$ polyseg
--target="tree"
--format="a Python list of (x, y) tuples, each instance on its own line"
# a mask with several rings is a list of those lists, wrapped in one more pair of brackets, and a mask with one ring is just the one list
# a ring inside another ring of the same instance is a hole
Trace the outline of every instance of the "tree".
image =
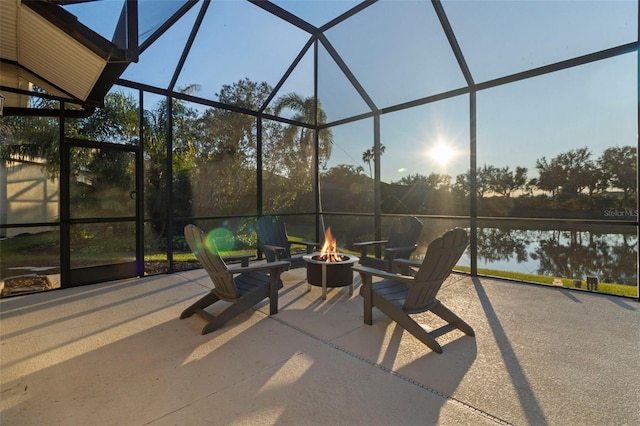
[[(292, 119), (298, 121), (314, 125), (326, 123), (326, 114), (322, 107), (320, 102), (316, 101), (315, 97), (303, 97), (296, 93), (288, 93), (277, 99), (274, 105), (274, 114), (279, 115), (285, 109), (290, 109), (295, 113)], [(284, 136), (296, 143), (298, 162), (303, 161), (306, 165), (310, 165), (314, 155), (314, 149), (315, 143), (313, 130), (305, 128), (304, 126), (296, 126), (290, 125)], [(333, 140), (331, 130), (325, 130), (319, 133), (319, 140), (320, 164), (330, 157)], [(298, 134), (297, 138), (294, 134)]]
[[(231, 214), (256, 211), (257, 120), (254, 116), (234, 111), (218, 108), (208, 108), (193, 124), (197, 129), (194, 140), (195, 157), (190, 172), (193, 191), (194, 215)], [(217, 96), (222, 103), (235, 105), (251, 110), (257, 110), (268, 97), (272, 90), (268, 83), (257, 83), (245, 78), (234, 83), (223, 85)], [(278, 126), (278, 123), (264, 123), (265, 128)], [(267, 129), (264, 134), (270, 133)]]
[(123, 92), (119, 91), (106, 94), (104, 101), (104, 107), (97, 109), (90, 117), (79, 120), (78, 132), (77, 136), (84, 137), (94, 140), (100, 141), (135, 145), (138, 141), (139, 129), (138, 107), (137, 103), (131, 94), (126, 94)]
[(493, 175), (491, 179), (490, 187), (492, 191), (505, 197), (509, 198), (513, 192), (519, 189), (524, 189), (527, 181), (527, 168), (517, 167), (515, 171), (511, 171), (508, 166), (498, 169), (499, 168), (492, 169)]
[(373, 182), (364, 172), (364, 167), (347, 164), (339, 164), (322, 173), (320, 183), (323, 207), (331, 211), (346, 211), (353, 212), (370, 211), (373, 207)]
[(470, 174), (468, 170), (466, 173), (460, 174), (456, 176), (456, 180), (454, 184), (452, 190), (456, 193), (461, 197), (468, 197), (470, 194), (470, 183), (469, 176)]
[(538, 188), (544, 190), (552, 192), (554, 196), (560, 193), (576, 196), (588, 188), (590, 194), (596, 189), (599, 178), (594, 162), (590, 160), (591, 152), (585, 147), (559, 154), (549, 162), (543, 157), (536, 161), (536, 167), (539, 172), (539, 177), (537, 183)]
[[(272, 191), (268, 191), (263, 198), (279, 202), (273, 207), (281, 209), (291, 206), (297, 199), (301, 200), (313, 192), (315, 151), (315, 130), (306, 127), (291, 124), (285, 128), (274, 126), (267, 131), (263, 130), (263, 163), (264, 169), (273, 182), (271, 186)], [(326, 115), (319, 101), (312, 97), (304, 97), (295, 93), (288, 93), (274, 101), (274, 114), (279, 115), (283, 110), (288, 109), (294, 112), (292, 119), (304, 123), (321, 124), (326, 122)], [(321, 129), (318, 135), (318, 160), (319, 169), (324, 169), (331, 154), (333, 142), (333, 135), (331, 129)]]
[(449, 212), (452, 205), (451, 200), (451, 177), (446, 174), (431, 173), (427, 176), (419, 174), (409, 175), (403, 177), (397, 182), (393, 182), (386, 186), (384, 193), (387, 197), (383, 199), (383, 204), (387, 204), (387, 212), (401, 213), (440, 214), (447, 214), (444, 212)]
[(555, 199), (563, 183), (562, 170), (558, 164), (550, 163), (546, 160), (546, 156), (536, 160), (536, 167), (538, 170), (538, 178), (531, 182), (540, 190), (551, 192), (553, 198)]
[[(476, 171), (476, 193), (478, 198), (482, 199), (488, 191), (490, 191), (492, 187), (492, 183), (497, 169), (493, 166), (483, 165), (482, 167), (478, 167)], [(456, 181), (454, 185), (454, 189), (465, 196), (469, 196), (471, 192), (471, 170), (466, 171), (468, 172), (456, 176)]]
[(625, 204), (633, 194), (637, 192), (637, 148), (632, 146), (625, 146), (623, 147), (610, 147), (605, 150), (597, 162), (602, 174), (601, 189), (616, 188), (622, 190)]
[[(167, 156), (167, 143), (166, 139), (168, 120), (167, 99), (159, 101), (152, 109), (144, 111), (144, 150), (145, 208), (147, 216), (156, 219), (166, 218), (166, 192), (169, 184), (173, 194), (173, 214), (181, 217), (190, 216), (192, 212), (192, 204), (191, 171), (194, 161), (197, 141), (201, 139), (199, 126), (197, 126), (198, 114), (196, 110), (188, 107), (184, 101), (173, 98), (171, 102), (172, 124), (172, 183), (167, 180), (168, 173), (166, 160)], [(165, 232), (164, 221), (160, 222), (152, 222), (151, 226), (158, 236), (163, 236)], [(191, 85), (178, 90), (182, 93), (191, 94), (199, 91), (199, 86)]]
[(492, 185), (495, 180), (495, 176), (497, 172), (497, 168), (493, 166), (485, 164), (481, 167), (477, 169), (476, 182), (476, 188), (478, 196), (480, 199), (484, 198), (485, 194), (492, 190)]
[[(20, 161), (24, 160), (41, 159), (45, 160), (43, 167), (48, 176), (53, 179), (59, 176), (60, 160), (59, 119), (55, 117), (40, 117), (8, 116), (2, 118), (0, 137), (0, 159), (8, 161), (16, 160)], [(59, 102), (34, 96), (30, 102), (30, 107), (36, 109), (55, 109), (60, 107)], [(34, 93), (46, 93), (41, 89), (34, 86)]]
[(323, 174), (323, 180), (338, 183), (348, 181), (346, 182), (356, 179), (362, 182), (364, 175), (364, 169), (362, 166), (358, 166), (347, 164), (340, 164), (331, 168)]
[[(372, 173), (371, 164), (375, 159), (375, 146), (363, 152), (362, 158), (363, 162), (367, 163), (369, 168), (369, 176), (373, 178)], [(385, 151), (386, 147), (382, 144), (380, 144), (380, 157)]]
[(42, 159), (44, 172), (51, 179), (59, 177), (60, 165), (60, 155), (59, 122), (58, 118), (9, 116), (2, 118), (2, 131), (0, 135), (0, 159), (7, 161), (21, 161), (37, 159)]
[(451, 186), (451, 176), (444, 174), (432, 173), (428, 176), (420, 175), (421, 174), (409, 175), (401, 178), (397, 183), (408, 186), (420, 187), (423, 191), (449, 190)]
[[(52, 179), (59, 176), (61, 157), (59, 125), (59, 119), (50, 117), (35, 117), (15, 116), (4, 119), (3, 142), (0, 146), (0, 156), (5, 159), (23, 160), (28, 159), (43, 159), (47, 173)], [(67, 137), (119, 143), (136, 144), (139, 124), (137, 106), (133, 97), (122, 92), (111, 92), (106, 95), (104, 101), (104, 107), (96, 110), (92, 115), (86, 118), (77, 119), (67, 118), (65, 125), (65, 133)], [(72, 175), (77, 176), (83, 166), (90, 163), (92, 154), (89, 150), (72, 150), (71, 155)], [(45, 99), (36, 99), (31, 107), (38, 109), (59, 108), (58, 102)], [(8, 138), (12, 138), (10, 144)]]

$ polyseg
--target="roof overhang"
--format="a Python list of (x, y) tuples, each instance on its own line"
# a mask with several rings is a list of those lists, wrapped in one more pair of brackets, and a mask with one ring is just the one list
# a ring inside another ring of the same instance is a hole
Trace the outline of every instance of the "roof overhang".
[[(28, 108), (30, 104), (30, 93), (35, 86), (54, 96), (77, 106), (102, 106), (106, 94), (131, 62), (137, 58), (137, 43), (133, 52), (107, 40), (84, 25), (55, 1), (13, 0), (1, 0), (0, 5), (0, 90), (5, 98), (5, 114), (13, 108)], [(128, 31), (128, 26), (122, 25), (120, 31)]]

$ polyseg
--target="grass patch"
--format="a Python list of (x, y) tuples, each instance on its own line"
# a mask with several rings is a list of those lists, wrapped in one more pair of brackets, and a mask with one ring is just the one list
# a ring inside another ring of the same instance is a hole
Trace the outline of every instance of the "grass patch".
[(43, 257), (55, 258), (59, 263), (59, 249), (60, 245), (58, 232), (51, 231), (49, 232), (43, 232), (36, 234), (26, 234), (6, 239), (0, 240), (0, 252), (3, 262), (15, 262), (19, 260), (23, 260), (26, 255), (30, 260), (36, 256), (39, 260)]
[[(194, 254), (190, 252), (173, 252), (173, 260), (177, 262), (185, 262), (196, 261), (196, 258)], [(167, 257), (166, 253), (155, 253), (151, 254), (145, 254), (144, 261), (152, 261), (165, 262), (167, 261)], [(239, 250), (235, 251), (227, 251), (221, 253), (221, 257), (233, 256), (237, 255), (250, 254), (255, 254), (255, 251), (247, 250)]]
[[(547, 276), (515, 272), (478, 268), (478, 274), (486, 276), (524, 282), (559, 287), (553, 283), (559, 279), (562, 283), (562, 287), (569, 288), (579, 288), (574, 286), (574, 280), (569, 278)], [(606, 283), (602, 282), (598, 284), (598, 292), (628, 297), (638, 297), (637, 286), (612, 283)], [(470, 273), (470, 267), (462, 266), (456, 266), (455, 270), (466, 273)], [(586, 283), (583, 279), (580, 288), (586, 290)]]

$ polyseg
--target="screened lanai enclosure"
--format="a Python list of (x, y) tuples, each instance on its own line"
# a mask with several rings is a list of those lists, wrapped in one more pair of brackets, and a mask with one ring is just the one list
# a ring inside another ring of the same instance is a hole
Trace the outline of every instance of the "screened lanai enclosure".
[(424, 224), (414, 259), (423, 256), (429, 242), (448, 228), (461, 227), (470, 232), (470, 246), (456, 269), (464, 273), (638, 298), (638, 144), (639, 108), (638, 1), (538, 1), (391, 0), (369, 1), (114, 0), (106, 1), (54, 0), (45, 1), (3, 0), (1, 4), (1, 86), (4, 116), (0, 117), (0, 243), (2, 295), (7, 296), (199, 267), (183, 238), (183, 226), (192, 222), (206, 230), (222, 254), (250, 253), (261, 259), (254, 225), (259, 216), (274, 215), (285, 221), (291, 238), (320, 242), (329, 227), (341, 251), (355, 254), (354, 243), (386, 238), (395, 218), (414, 215)]

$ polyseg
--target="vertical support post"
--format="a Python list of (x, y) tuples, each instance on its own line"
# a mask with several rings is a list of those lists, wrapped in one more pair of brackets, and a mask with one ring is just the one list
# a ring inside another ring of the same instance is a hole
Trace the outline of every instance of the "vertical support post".
[(166, 121), (165, 126), (166, 160), (165, 165), (166, 169), (165, 208), (165, 220), (167, 224), (166, 233), (167, 231), (167, 255), (169, 272), (174, 272), (173, 249), (173, 227), (174, 227), (172, 210), (173, 202), (173, 196), (172, 192), (173, 186), (173, 172), (172, 163), (173, 137), (172, 125), (173, 121), (172, 112), (172, 97), (167, 94), (166, 101)]
[[(381, 197), (381, 180), (380, 149), (381, 144), (380, 135), (380, 115), (379, 111), (376, 111), (373, 116), (374, 120), (374, 197), (374, 240), (382, 240), (381, 221), (382, 210), (381, 205), (382, 204)], [(379, 245), (376, 245), (375, 252), (376, 257), (381, 257), (381, 251)]]
[(60, 176), (59, 185), (60, 196), (59, 200), (60, 228), (60, 262), (61, 278), (60, 282), (62, 289), (70, 285), (71, 252), (70, 235), (71, 235), (70, 224), (70, 152), (65, 140), (65, 103), (60, 101), (59, 128), (59, 142), (61, 155), (60, 162)]
[(144, 92), (140, 89), (138, 90), (139, 102), (139, 107), (138, 111), (139, 117), (139, 136), (138, 147), (135, 158), (136, 164), (135, 186), (136, 202), (136, 267), (138, 276), (144, 276), (144, 119)]
[(324, 241), (324, 235), (325, 229), (324, 218), (322, 208), (319, 172), (319, 157), (320, 153), (319, 146), (319, 135), (318, 110), (318, 42), (317, 38), (314, 42), (314, 105), (313, 109), (314, 113), (314, 117), (313, 121), (314, 127), (314, 171), (313, 176), (315, 208), (315, 241)]
[(258, 217), (261, 217), (263, 213), (263, 180), (262, 176), (263, 162), (263, 125), (262, 116), (257, 116), (257, 131), (256, 138), (257, 136), (256, 147), (256, 183), (257, 191), (256, 198), (257, 196), (256, 202)]
[(470, 242), (471, 276), (477, 276), (477, 218), (478, 214), (477, 197), (477, 157), (476, 134), (476, 90), (472, 89), (469, 94), (470, 98), (470, 171), (469, 175), (470, 181)]

